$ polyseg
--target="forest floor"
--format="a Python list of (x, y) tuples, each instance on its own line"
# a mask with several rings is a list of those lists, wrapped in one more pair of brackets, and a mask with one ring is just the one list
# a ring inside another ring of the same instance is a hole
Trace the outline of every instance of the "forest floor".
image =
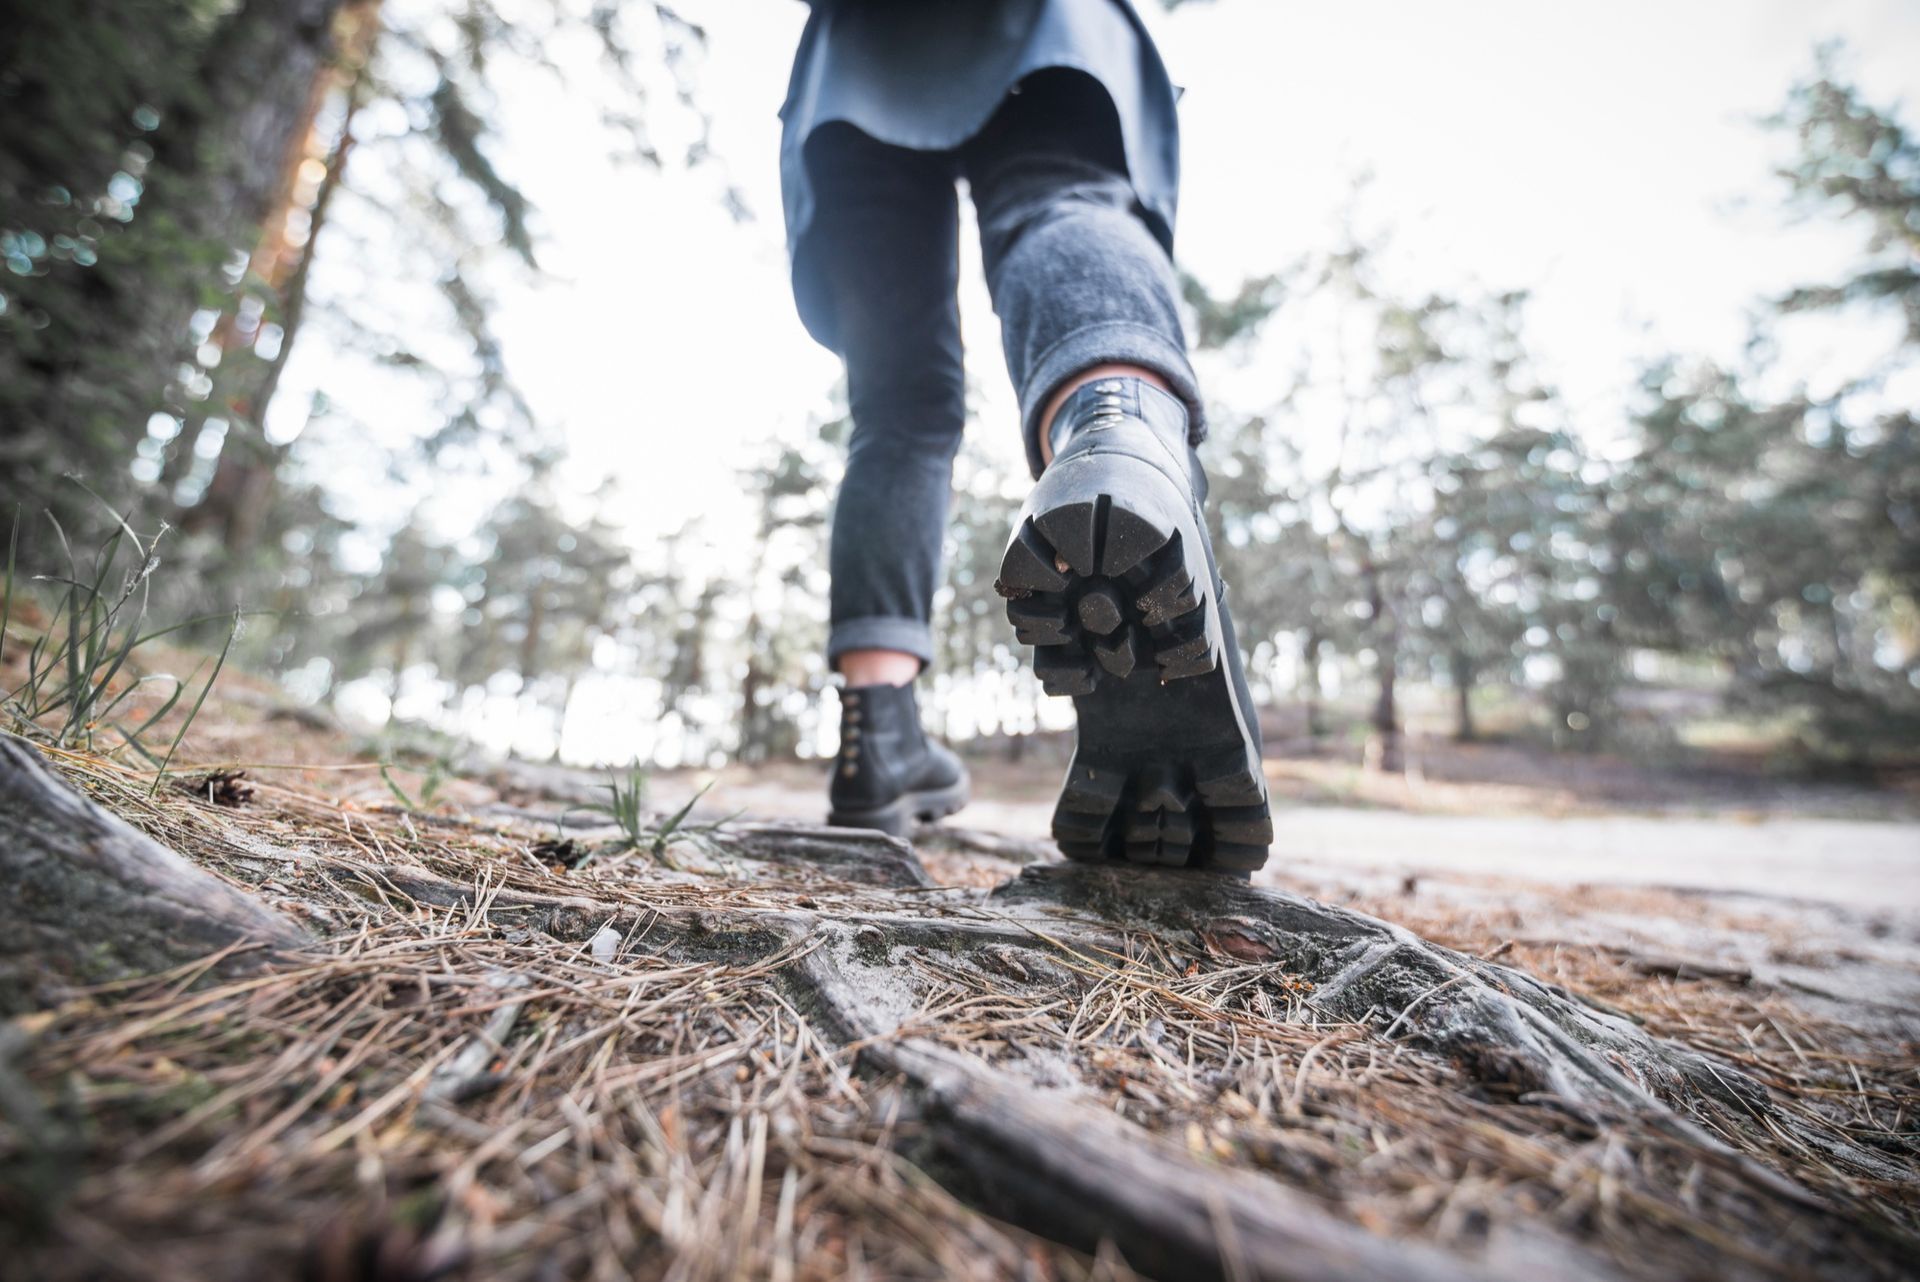
[[(1254, 881), (1354, 907), (1448, 937), (1464, 922), (1483, 930), (1504, 919), (1513, 930), (1578, 946), (1693, 958), (1823, 1002), (1841, 1019), (1920, 1010), (1920, 797), (1909, 791), (1765, 778), (1731, 769), (1667, 770), (1604, 757), (1549, 759), (1515, 748), (1434, 742), (1415, 749), (1444, 774), (1410, 779), (1306, 755), (1268, 760), (1277, 834), (1268, 865)], [(805, 822), (820, 820), (827, 776), (818, 764), (784, 763), (657, 776), (653, 795), (660, 806), (674, 810), (704, 788), (701, 810)], [(1017, 763), (971, 758), (975, 800), (950, 821), (963, 830), (1045, 845), (1062, 762)]]
[[(586, 806), (605, 797), (602, 774), (468, 760), (439, 782), (424, 762), (384, 777), (361, 743), (280, 706), (269, 688), (237, 676), (207, 705), (187, 742), (195, 767), (166, 789), (92, 754), (47, 754), (69, 786), (304, 926), (315, 942), (289, 966), (221, 979), (204, 966), (82, 991), (0, 1025), (0, 1276), (190, 1278), (909, 1277), (1898, 1278), (1920, 1259), (1920, 914), (1920, 842), (1903, 798), (1821, 799), (1808, 819), (1752, 797), (1680, 813), (1643, 797), (1623, 816), (1589, 790), (1436, 778), (1378, 782), (1314, 761), (1272, 763), (1282, 836), (1251, 890), (1196, 876), (1087, 872), (1053, 863), (1042, 834), (1054, 764), (985, 765), (964, 827), (920, 833), (910, 847), (817, 828), (821, 775), (811, 766), (725, 772), (679, 832), (631, 842)], [(691, 774), (654, 780), (649, 833), (698, 786)]]

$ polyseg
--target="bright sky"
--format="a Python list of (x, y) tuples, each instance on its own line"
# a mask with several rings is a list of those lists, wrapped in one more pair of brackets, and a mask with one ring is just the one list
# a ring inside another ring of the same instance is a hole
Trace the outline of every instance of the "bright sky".
[[(1854, 233), (1785, 225), (1770, 173), (1785, 143), (1755, 127), (1810, 64), (1816, 41), (1844, 36), (1853, 69), (1876, 99), (1914, 98), (1920, 86), (1920, 7), (1907, 0), (1634, 0), (1602, 6), (1520, 2), (1287, 4), (1264, 0), (1212, 0), (1165, 13), (1149, 1), (1142, 11), (1180, 85), (1185, 177), (1178, 249), (1185, 265), (1218, 289), (1332, 243), (1356, 173), (1374, 174), (1368, 218), (1397, 228), (1389, 272), (1401, 289), (1531, 288), (1535, 347), (1587, 427), (1604, 431), (1641, 355), (1664, 346), (1733, 358), (1756, 296), (1828, 274), (1858, 250)], [(697, 85), (723, 171), (744, 191), (757, 219), (735, 225), (717, 199), (723, 174), (713, 168), (652, 174), (616, 164), (591, 108), (546, 78), (515, 85), (505, 104), (506, 141), (496, 158), (539, 208), (545, 284), (509, 287), (499, 325), (509, 361), (539, 415), (566, 430), (583, 480), (609, 470), (630, 500), (625, 520), (642, 541), (704, 513), (719, 530), (746, 504), (735, 471), (759, 440), (799, 429), (828, 410), (838, 362), (810, 342), (794, 315), (787, 284), (776, 162), (787, 62), (807, 9), (795, 0), (683, 0), (679, 8), (711, 33)], [(971, 246), (962, 315), (989, 440), (1015, 468), (1018, 455), (997, 332)], [(315, 346), (300, 350), (303, 381), (327, 383), (330, 354)], [(669, 155), (686, 128), (665, 106), (651, 116)], [(1235, 376), (1234, 396), (1259, 393), (1258, 365)]]

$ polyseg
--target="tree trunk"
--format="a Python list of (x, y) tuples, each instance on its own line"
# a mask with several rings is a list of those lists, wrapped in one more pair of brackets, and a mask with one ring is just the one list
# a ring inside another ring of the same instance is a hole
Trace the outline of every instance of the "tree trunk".
[[(263, 224), (281, 203), (287, 180), (288, 158), (310, 125), (314, 91), (334, 57), (333, 19), (343, 0), (244, 0), (220, 25), (204, 51), (197, 84), (185, 87), (154, 137), (155, 160), (139, 217), (144, 222), (170, 223), (195, 242), (227, 254), (255, 247)], [(125, 361), (127, 353), (139, 354), (156, 402), (169, 382), (186, 322), (213, 281), (211, 270), (139, 280), (137, 305), (127, 309), (125, 345), (91, 357)], [(175, 449), (191, 448), (191, 432), (182, 432)], [(89, 377), (87, 368), (79, 368), (73, 377)]]
[(1325, 736), (1326, 730), (1321, 700), (1320, 665), (1324, 639), (1317, 629), (1308, 629), (1302, 644), (1302, 674), (1301, 687), (1305, 713), (1306, 730), (1309, 737), (1316, 740)]
[(1475, 680), (1472, 663), (1463, 651), (1454, 648), (1449, 655), (1449, 668), (1454, 691), (1455, 713), (1454, 739), (1458, 742), (1472, 742), (1478, 738), (1472, 707), (1472, 696)]
[(1381, 572), (1376, 562), (1370, 558), (1362, 569), (1366, 581), (1376, 661), (1377, 695), (1371, 719), (1372, 734), (1367, 746), (1365, 764), (1370, 769), (1397, 774), (1403, 767), (1402, 740), (1396, 700), (1398, 642), (1398, 623), (1386, 598)]
[[(47, 293), (50, 340), (0, 364), (6, 382), (7, 431), (0, 443), (0, 488), (67, 518), (70, 534), (90, 528), (101, 515), (82, 492), (57, 480), (62, 472), (80, 469), (109, 500), (125, 503), (134, 484), (125, 467), (154, 410), (185, 418), (192, 405), (177, 384), (177, 370), (189, 360), (187, 322), (208, 297), (232, 293), (229, 269), (236, 256), (252, 249), (273, 203), (289, 142), (298, 130), (315, 76), (333, 55), (332, 20), (342, 0), (249, 0), (212, 21), (210, 36), (188, 35), (225, 5), (153, 5), (106, 0), (80, 8), (80, 40), (92, 25), (123, 41), (153, 40), (176, 48), (166, 70), (178, 83), (147, 86), (159, 123), (148, 136), (125, 124), (129, 146), (152, 147), (125, 223), (108, 219), (96, 264), (61, 268), (70, 278)], [(169, 450), (176, 458), (191, 449), (193, 433), (181, 432)], [(29, 547), (42, 537), (37, 521), (26, 532)], [(100, 193), (90, 188), (72, 193), (88, 201)], [(148, 22), (168, 24), (167, 31), (146, 31)]]
[[(203, 501), (180, 519), (183, 529), (218, 527), (229, 558), (251, 549), (269, 514), (287, 449), (267, 441), (263, 427), (305, 316), (308, 283), (321, 236), (353, 144), (352, 127), (362, 94), (360, 81), (377, 31), (377, 0), (347, 0), (340, 23), (345, 30), (339, 62), (320, 66), (303, 116), (291, 139), (274, 210), (253, 257), (252, 275), (270, 291), (276, 308), (265, 316), (277, 320), (282, 334), (278, 349), (254, 379), (220, 385), (209, 401), (221, 400), (232, 427)], [(345, 107), (337, 138), (323, 159), (327, 169), (312, 198), (305, 242), (290, 261), (284, 233), (297, 208), (301, 166), (315, 155), (314, 121), (327, 98), (336, 91), (344, 91)], [(239, 334), (232, 309), (222, 322), (234, 351), (251, 349), (259, 333)]]
[[(61, 782), (24, 742), (0, 737), (0, 1011), (12, 1012), (57, 1000), (62, 989), (166, 970), (239, 945), (291, 950), (307, 942), (304, 932), (288, 919), (160, 845)], [(222, 964), (228, 969), (258, 965), (264, 955), (257, 950), (230, 954)]]
[(537, 580), (529, 594), (528, 614), (517, 660), (520, 675), (524, 685), (530, 685), (540, 676), (540, 642), (546, 625), (547, 597)]
[(749, 620), (746, 632), (748, 647), (745, 672), (741, 684), (741, 710), (738, 725), (738, 753), (741, 761), (758, 763), (769, 755), (768, 735), (765, 716), (758, 702), (759, 693), (767, 681), (759, 660), (763, 632), (757, 611)]

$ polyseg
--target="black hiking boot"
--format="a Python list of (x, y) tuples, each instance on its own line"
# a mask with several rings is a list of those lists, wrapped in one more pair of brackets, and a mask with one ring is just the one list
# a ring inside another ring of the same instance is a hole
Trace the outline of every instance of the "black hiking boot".
[(895, 836), (904, 836), (915, 821), (931, 822), (959, 810), (968, 800), (968, 772), (951, 751), (926, 737), (920, 722), (913, 686), (874, 685), (841, 690), (841, 749), (831, 782), (829, 826), (879, 829)]
[(1202, 513), (1207, 481), (1188, 442), (1186, 410), (1176, 398), (1136, 378), (1100, 379), (1075, 391), (1057, 413), (1052, 430), (1056, 454), (1022, 509), (996, 583), (1019, 641), (1035, 647), (1034, 669), (1047, 693), (1075, 698), (1079, 741), (1052, 822), (1053, 835), (1068, 859), (1198, 868), (1245, 874), (1263, 865), (1273, 836), (1257, 725)]

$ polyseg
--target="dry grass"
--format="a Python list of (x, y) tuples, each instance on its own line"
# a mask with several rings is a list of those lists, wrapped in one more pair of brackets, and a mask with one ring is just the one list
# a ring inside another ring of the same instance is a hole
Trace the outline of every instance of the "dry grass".
[[(903, 893), (841, 881), (815, 867), (747, 861), (688, 840), (662, 860), (510, 818), (406, 813), (365, 770), (251, 771), (251, 796), (204, 776), (148, 798), (143, 777), (99, 758), (67, 755), (69, 777), (141, 828), (299, 919), (323, 942), (294, 966), (242, 981), (208, 982), (203, 967), (86, 993), (10, 1025), (0, 1043), (0, 1102), (32, 1098), (45, 1116), (8, 1108), (0, 1119), (0, 1217), (32, 1237), (0, 1248), (39, 1278), (329, 1278), (924, 1277), (1061, 1279), (1129, 1276), (1117, 1257), (1083, 1255), (984, 1217), (901, 1156), (918, 1123), (898, 1081), (872, 1074), (790, 976), (802, 943), (716, 939), (708, 950), (648, 937), (652, 912), (899, 914)], [(1883, 1275), (1920, 1220), (1914, 1117), (1920, 1078), (1914, 1047), (1859, 1034), (1729, 975), (1649, 975), (1629, 952), (1519, 938), (1512, 922), (1385, 902), (1372, 906), (1445, 944), (1530, 970), (1747, 1069), (1812, 1131), (1883, 1154), (1905, 1177), (1878, 1181), (1760, 1119), (1722, 1134), (1728, 1145), (1805, 1184), (1847, 1218), (1782, 1206), (1702, 1150), (1627, 1117), (1596, 1124), (1485, 1064), (1450, 1063), (1364, 1026), (1325, 1020), (1299, 978), (1218, 950), (1185, 953), (1140, 932), (1106, 952), (1037, 939), (1035, 951), (904, 949), (895, 960), (910, 1014), (902, 1030), (1115, 1113), (1211, 1164), (1261, 1173), (1310, 1192), (1332, 1213), (1377, 1232), (1477, 1252), (1498, 1241), (1547, 1243), (1629, 1277)], [(612, 956), (514, 920), (514, 895), (585, 894), (631, 923)], [(419, 903), (380, 871), (396, 864), (477, 889), (471, 906)], [(216, 706), (205, 715), (221, 759), (259, 759), (267, 753)], [(925, 914), (992, 915), (975, 893), (957, 889), (903, 896)], [(932, 865), (953, 884), (989, 882), (1005, 864), (949, 852)], [(317, 765), (351, 765), (339, 748), (313, 744)], [(488, 792), (467, 784), (449, 792), (471, 812)]]
[[(525, 840), (483, 831), (443, 840), (414, 816), (340, 808), (314, 795), (263, 784), (259, 810), (217, 812), (165, 796), (148, 803), (120, 772), (88, 762), (82, 779), (147, 828), (329, 931), (329, 947), (267, 977), (196, 986), (202, 967), (91, 993), (14, 1024), (32, 1043), (18, 1068), (51, 1106), (48, 1124), (80, 1149), (72, 1183), (48, 1174), (38, 1190), (51, 1234), (35, 1251), (35, 1277), (258, 1277), (302, 1262), (319, 1277), (427, 1277), (465, 1262), (487, 1277), (909, 1277), (1124, 1276), (1124, 1271), (1033, 1240), (972, 1213), (894, 1154), (899, 1095), (889, 1082), (864, 1080), (774, 981), (791, 959), (779, 953), (747, 964), (673, 961), (630, 939), (605, 963), (586, 946), (491, 922), (486, 912), (418, 907), (371, 870), (393, 859), (465, 874), (483, 886), (553, 879)], [(649, 884), (652, 867), (624, 863), (585, 881), (643, 907), (673, 901), (754, 903), (764, 891)], [(13, 1127), (0, 1152), (19, 1162), (26, 1138)], [(260, 855), (266, 841), (293, 858)]]

